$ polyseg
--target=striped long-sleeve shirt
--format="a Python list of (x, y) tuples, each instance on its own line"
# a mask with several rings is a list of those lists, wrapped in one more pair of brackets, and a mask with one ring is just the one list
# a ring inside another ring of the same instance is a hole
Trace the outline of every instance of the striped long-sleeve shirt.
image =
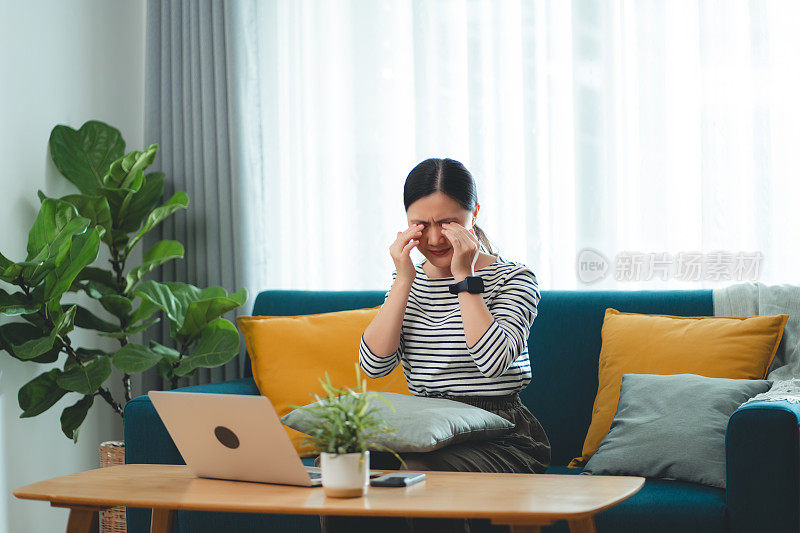
[[(469, 348), (465, 338), (458, 296), (449, 293), (449, 285), (455, 282), (453, 277), (429, 279), (420, 265), (415, 265), (416, 275), (412, 285), (401, 329), (400, 342), (397, 352), (387, 357), (378, 356), (367, 345), (362, 334), (359, 350), (360, 365), (366, 375), (375, 378), (387, 375), (401, 362), (410, 392), (418, 397), (438, 394), (487, 396), (504, 395), (524, 389), (531, 380), (531, 369), (527, 346), (527, 341), (540, 297), (537, 280), (531, 269), (523, 264), (505, 260), (498, 255), (497, 260), (488, 266), (475, 271), (475, 275), (483, 278), (485, 287), (482, 296), (494, 320), (476, 343)], [(394, 270), (392, 277), (394, 282), (397, 274)]]

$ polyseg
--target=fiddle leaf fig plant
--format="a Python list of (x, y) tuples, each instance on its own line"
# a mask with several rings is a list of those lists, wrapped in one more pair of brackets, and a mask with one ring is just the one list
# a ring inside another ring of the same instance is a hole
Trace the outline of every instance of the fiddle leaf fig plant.
[[(239, 353), (239, 333), (233, 324), (221, 316), (245, 303), (248, 294), (244, 288), (230, 295), (223, 287), (199, 288), (186, 283), (143, 280), (147, 274), (168, 261), (184, 258), (183, 244), (173, 240), (160, 240), (143, 252), (141, 264), (131, 264), (130, 256), (142, 238), (175, 212), (188, 207), (189, 197), (179, 190), (163, 203), (165, 174), (145, 171), (155, 161), (158, 145), (152, 144), (142, 151), (125, 152), (125, 142), (117, 129), (93, 119), (76, 130), (64, 125), (54, 126), (49, 139), (50, 154), (57, 169), (80, 192), (53, 199), (38, 191), (40, 207), (29, 233), (25, 259), (16, 262), (0, 254), (0, 314), (7, 316), (0, 327), (0, 349), (19, 360), (43, 364), (55, 364), (64, 353), (64, 363), (41, 373), (19, 389), (18, 398), (22, 419), (44, 413), (68, 393), (77, 395), (76, 402), (63, 410), (60, 421), (63, 434), (77, 442), (79, 430), (97, 396), (123, 417), (125, 403), (132, 398), (131, 375), (155, 367), (160, 375), (175, 387), (179, 378), (192, 375), (198, 368), (220, 366)], [(160, 321), (162, 315), (168, 319), (172, 347), (152, 341), (145, 346), (130, 339)], [(110, 350), (75, 345), (70, 335), (76, 328), (93, 331), (99, 336), (114, 338), (120, 347)], [(114, 367), (122, 372), (124, 399), (115, 399), (106, 384)], [(98, 303), (99, 315), (78, 304), (62, 301), (68, 293), (82, 293)], [(97, 264), (101, 245), (108, 250), (108, 265)]]

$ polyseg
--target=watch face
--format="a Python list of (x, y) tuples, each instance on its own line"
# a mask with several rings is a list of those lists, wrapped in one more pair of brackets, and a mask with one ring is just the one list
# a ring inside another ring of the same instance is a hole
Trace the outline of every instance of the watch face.
[(467, 284), (467, 288), (468, 292), (476, 294), (483, 292), (484, 288), (483, 279), (479, 277), (466, 277)]

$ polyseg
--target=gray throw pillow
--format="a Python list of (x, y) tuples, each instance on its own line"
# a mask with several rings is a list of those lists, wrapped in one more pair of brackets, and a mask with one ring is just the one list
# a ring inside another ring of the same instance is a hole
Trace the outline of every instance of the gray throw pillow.
[[(516, 425), (498, 415), (481, 408), (457, 401), (441, 398), (426, 397), (387, 392), (373, 392), (384, 397), (394, 406), (394, 411), (383, 401), (374, 397), (370, 399), (370, 406), (377, 406), (376, 415), (381, 417), (396, 430), (390, 433), (380, 433), (373, 436), (373, 442), (384, 445), (397, 452), (429, 452), (457, 442), (488, 439), (510, 432)], [(320, 403), (315, 402), (306, 406), (294, 410), (281, 417), (282, 422), (293, 429), (308, 434), (314, 426), (314, 415), (307, 409)]]
[(740, 405), (750, 398), (769, 389), (773, 381), (761, 380), (714, 378), (693, 374), (660, 375), (648, 374), (623, 374), (619, 403), (610, 430), (584, 468), (583, 474), (633, 475), (645, 477), (681, 480), (725, 488), (725, 433), (729, 418)]

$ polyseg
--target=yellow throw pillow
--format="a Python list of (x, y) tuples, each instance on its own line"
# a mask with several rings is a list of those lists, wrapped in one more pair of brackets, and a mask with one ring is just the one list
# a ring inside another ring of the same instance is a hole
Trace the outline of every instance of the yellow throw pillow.
[(748, 317), (724, 317), (653, 315), (621, 312), (608, 307), (605, 313), (601, 334), (602, 342), (598, 368), (598, 389), (593, 408), (592, 418), (582, 449), (582, 456), (573, 459), (567, 467), (583, 468), (608, 433), (619, 402), (621, 380), (624, 373), (669, 375), (687, 373), (715, 378), (764, 379), (777, 350), (788, 315), (763, 315)]
[[(361, 336), (379, 310), (380, 306), (373, 308), (294, 316), (237, 316), (237, 323), (244, 336), (251, 363), (254, 379), (261, 394), (269, 398), (280, 418), (292, 411), (290, 404), (307, 405), (316, 401), (313, 394), (327, 397), (318, 379), (325, 379), (326, 369), (333, 385), (340, 388), (349, 387), (353, 389), (357, 387), (354, 365), (358, 363), (358, 350)], [(361, 369), (361, 377), (367, 380), (367, 390), (410, 394), (401, 363), (389, 375), (377, 379), (369, 378)], [(314, 448), (300, 444), (306, 434), (284, 426), (300, 456), (305, 457), (315, 455)]]

